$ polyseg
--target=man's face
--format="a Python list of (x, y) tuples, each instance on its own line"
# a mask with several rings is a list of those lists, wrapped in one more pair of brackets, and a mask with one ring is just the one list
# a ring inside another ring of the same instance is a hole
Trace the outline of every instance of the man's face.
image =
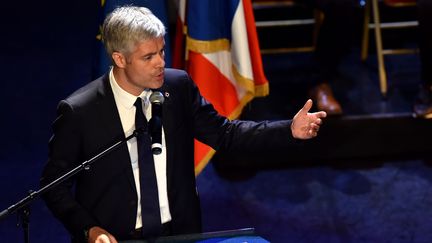
[(164, 56), (164, 48), (165, 44), (163, 36), (161, 37), (144, 41), (138, 44), (133, 52), (125, 58), (125, 62), (122, 68), (123, 72), (122, 78), (119, 78), (118, 82), (121, 87), (132, 94), (138, 95), (146, 88), (156, 89), (162, 87), (164, 80), (164, 69), (165, 65)]

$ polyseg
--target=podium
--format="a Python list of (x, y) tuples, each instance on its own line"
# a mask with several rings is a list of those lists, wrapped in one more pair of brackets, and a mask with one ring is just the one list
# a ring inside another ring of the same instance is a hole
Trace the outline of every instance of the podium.
[[(222, 231), (209, 232), (193, 234), (188, 234), (172, 236), (162, 237), (158, 238), (151, 242), (160, 243), (222, 243), (268, 243), (270, 242), (261, 237), (256, 235), (253, 228), (244, 228), (246, 229), (241, 229)], [(127, 241), (119, 241), (119, 243), (150, 243), (145, 240), (129, 240)]]

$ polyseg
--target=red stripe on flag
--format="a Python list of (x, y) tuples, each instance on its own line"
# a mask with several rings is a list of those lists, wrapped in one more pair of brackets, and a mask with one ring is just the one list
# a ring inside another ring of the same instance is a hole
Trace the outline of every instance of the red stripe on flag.
[(184, 24), (178, 15), (176, 25), (176, 31), (174, 43), (173, 48), (173, 62), (172, 64), (173, 68), (184, 69), (185, 61), (184, 54), (185, 56), (185, 35), (183, 31), (184, 25)]
[(195, 139), (194, 142), (194, 147), (195, 151), (194, 156), (194, 162), (196, 174), (198, 174), (203, 169), (210, 158), (213, 154), (213, 152), (212, 148), (207, 145), (202, 143), (199, 141)]
[(252, 5), (250, 0), (243, 0), (243, 5), (245, 17), (246, 27), (248, 35), (248, 41), (250, 54), (252, 65), (253, 70), (254, 82), (257, 85), (262, 85), (268, 83), (268, 81), (265, 76), (262, 62), (260, 50), (256, 28)]
[(189, 54), (188, 67), (188, 71), (194, 81), (197, 85), (202, 95), (211, 102), (217, 111), (224, 116), (229, 116), (239, 105), (236, 89), (230, 81), (221, 73), (219, 69), (210, 62), (201, 54), (190, 51)]
[[(249, 55), (251, 63), (244, 63), (241, 65), (251, 65), (252, 73), (247, 76), (253, 75), (253, 81), (255, 86), (255, 92), (244, 93), (240, 98), (237, 92), (238, 87), (229, 80), (229, 77), (224, 76), (220, 68), (209, 61), (203, 54), (191, 50), (202, 50), (191, 44), (187, 43), (188, 47), (186, 68), (188, 72), (197, 85), (202, 95), (211, 102), (217, 111), (222, 115), (233, 119), (237, 117), (244, 105), (254, 97), (268, 95), (269, 91), (268, 81), (264, 73), (255, 22), (251, 0), (241, 0), (238, 7), (243, 8), (245, 19), (247, 35), (247, 43), (249, 46)], [(197, 175), (206, 165), (213, 155), (215, 151), (209, 147), (195, 140), (195, 171)], [(196, 1), (192, 4), (200, 4), (205, 3), (200, 1)], [(223, 23), (228, 24), (224, 19)], [(234, 36), (238, 33), (231, 33)], [(212, 9), (207, 9), (207, 11), (212, 11)], [(206, 40), (197, 40), (201, 42)], [(180, 48), (177, 44), (176, 48)], [(227, 71), (231, 73), (231, 69)], [(205, 47), (202, 52), (205, 52)]]

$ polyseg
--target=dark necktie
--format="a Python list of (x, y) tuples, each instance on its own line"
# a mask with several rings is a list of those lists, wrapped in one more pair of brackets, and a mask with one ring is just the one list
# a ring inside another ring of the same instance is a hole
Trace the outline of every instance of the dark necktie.
[(148, 131), (148, 125), (142, 107), (142, 100), (138, 97), (134, 105), (136, 106), (135, 125), (136, 129), (142, 129), (137, 138), (138, 154), (140, 181), (142, 226), (143, 236), (146, 237), (158, 236), (161, 232), (161, 220), (158, 195), (157, 183), (155, 171), (153, 155), (151, 149), (151, 140)]

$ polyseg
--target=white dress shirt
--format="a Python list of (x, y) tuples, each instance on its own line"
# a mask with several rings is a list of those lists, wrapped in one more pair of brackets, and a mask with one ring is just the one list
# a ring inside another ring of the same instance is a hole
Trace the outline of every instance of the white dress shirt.
[[(120, 87), (114, 77), (112, 68), (109, 73), (109, 79), (113, 92), (115, 101), (120, 117), (124, 133), (126, 137), (132, 134), (135, 129), (135, 118), (136, 108), (134, 105), (137, 97), (127, 92)], [(158, 189), (158, 194), (161, 218), (161, 222), (165, 223), (171, 220), (171, 216), (169, 208), (167, 189), (166, 166), (166, 149), (164, 132), (162, 128), (162, 153), (158, 155), (153, 155), (154, 159), (156, 174)], [(127, 143), (128, 148), (131, 160), (132, 170), (133, 168), (134, 179), (137, 190), (138, 202), (136, 224), (135, 228), (139, 228), (142, 227), (140, 193), (139, 172), (138, 161), (137, 142), (136, 138), (132, 138)], [(145, 90), (139, 95), (144, 103), (143, 110), (148, 121), (151, 117), (151, 105), (149, 99), (152, 92), (151, 90)]]

